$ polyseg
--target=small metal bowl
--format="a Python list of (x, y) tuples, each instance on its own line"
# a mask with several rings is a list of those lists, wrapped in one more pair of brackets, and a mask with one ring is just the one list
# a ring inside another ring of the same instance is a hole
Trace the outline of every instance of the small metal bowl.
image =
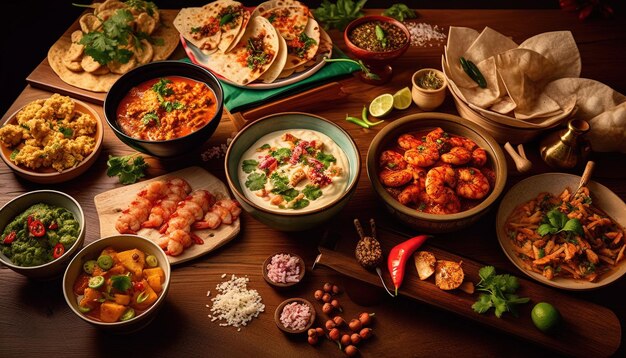
[[(264, 262), (262, 268), (263, 276), (266, 282), (270, 285), (277, 289), (284, 289), (292, 287), (296, 285), (302, 281), (306, 272), (304, 260), (298, 255), (291, 253), (280, 251), (282, 252), (277, 252), (269, 256)], [(279, 254), (285, 254), (289, 255), (298, 259), (298, 265), (300, 268), (300, 270), (297, 282), (290, 282), (282, 283), (273, 281), (269, 278), (268, 274), (267, 265), (271, 263), (272, 258)]]
[[(305, 332), (312, 327), (313, 323), (315, 322), (316, 314), (315, 308), (311, 302), (305, 299), (301, 298), (291, 298), (282, 302), (277, 308), (274, 315), (276, 326), (284, 332), (291, 334), (300, 334)], [(297, 302), (303, 304), (305, 304), (310, 307), (311, 313), (309, 318), (308, 323), (303, 329), (299, 330), (295, 330), (284, 326), (280, 319), (284, 307), (293, 302)]]

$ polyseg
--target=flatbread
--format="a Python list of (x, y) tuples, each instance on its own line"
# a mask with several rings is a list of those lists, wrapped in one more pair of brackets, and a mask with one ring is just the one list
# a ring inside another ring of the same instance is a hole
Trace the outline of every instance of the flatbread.
[(302, 7), (306, 8), (307, 14), (311, 17), (310, 11), (307, 6), (300, 2), (296, 0), (271, 0), (262, 3), (257, 6), (252, 13), (251, 16), (252, 17), (260, 16), (262, 12), (263, 13), (269, 10), (279, 7), (287, 7), (291, 6)]
[(317, 52), (314, 57), (310, 60), (294, 68), (294, 72), (299, 73), (307, 70), (311, 67), (322, 61), (324, 57), (330, 58), (332, 54), (332, 40), (326, 31), (322, 28), (320, 28), (320, 44)]
[(221, 37), (221, 31), (217, 31), (209, 36), (203, 36), (199, 33), (198, 29), (208, 24), (212, 21), (216, 21), (213, 16), (214, 12), (210, 7), (214, 7), (217, 12), (217, 6), (214, 2), (203, 7), (185, 8), (180, 10), (173, 23), (175, 27), (185, 39), (208, 54), (217, 50)]
[[(54, 72), (65, 82), (73, 86), (83, 89), (95, 92), (107, 92), (113, 84), (122, 75), (112, 73), (100, 74), (85, 72), (73, 72), (62, 62), (72, 43), (69, 36), (63, 36), (53, 44), (48, 53), (47, 59)], [(174, 14), (165, 12), (161, 12), (160, 17), (162, 24), (151, 36), (155, 38), (163, 39), (163, 44), (158, 46), (154, 44), (152, 61), (157, 61), (166, 59), (171, 55), (177, 46), (179, 41), (179, 33), (173, 25)]]
[(233, 14), (235, 20), (221, 26), (221, 38), (218, 47), (221, 52), (226, 52), (237, 44), (237, 40), (241, 38), (250, 18), (250, 13), (244, 9), (242, 4), (236, 1), (226, 0), (218, 1), (222, 7), (220, 10), (219, 17), (223, 16), (222, 12)]
[(271, 83), (275, 81), (281, 73), (284, 67), (287, 60), (287, 47), (286, 42), (282, 36), (278, 36), (279, 44), (279, 49), (276, 58), (268, 70), (259, 77), (264, 83)]
[(314, 19), (310, 18), (302, 35), (304, 35), (314, 40), (314, 44), (310, 45), (302, 57), (297, 54), (294, 49), (290, 44), (289, 40), (287, 41), (288, 53), (287, 58), (287, 62), (284, 68), (289, 69), (295, 68), (306, 62), (310, 60), (314, 57), (317, 52), (320, 42), (321, 33), (319, 24)]
[(260, 15), (268, 19), (270, 22), (284, 39), (288, 41), (298, 38), (302, 32), (304, 32), (309, 21), (308, 12), (308, 8), (301, 6), (291, 6), (287, 7), (277, 7), (261, 13)]
[[(229, 80), (241, 85), (245, 85), (255, 80), (265, 73), (275, 60), (280, 46), (277, 32), (272, 26), (267, 19), (259, 16), (251, 20), (239, 43), (229, 53), (214, 52), (207, 60), (207, 67)], [(263, 39), (263, 52), (269, 55), (271, 59), (257, 68), (251, 68), (247, 66), (247, 62), (249, 55), (247, 46), (250, 39)]]

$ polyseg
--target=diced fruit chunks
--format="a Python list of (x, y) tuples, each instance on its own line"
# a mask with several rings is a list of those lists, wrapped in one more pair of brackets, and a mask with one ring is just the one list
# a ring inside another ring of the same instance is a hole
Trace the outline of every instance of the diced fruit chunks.
[(137, 249), (133, 249), (120, 252), (116, 255), (122, 265), (133, 274), (134, 278), (138, 279), (142, 277), (142, 270), (144, 266), (145, 260), (145, 254), (141, 251)]
[(104, 302), (100, 308), (100, 318), (103, 322), (110, 323), (117, 322), (122, 315), (126, 310), (126, 306), (113, 302)]
[(165, 280), (165, 275), (163, 270), (159, 267), (154, 267), (156, 268), (145, 269), (143, 270), (143, 274), (144, 278), (148, 279), (151, 276), (158, 276), (161, 284), (166, 281)]
[(88, 287), (84, 291), (84, 295), (82, 299), (79, 304), (80, 306), (84, 307), (88, 307), (92, 309), (93, 309), (98, 306), (98, 301), (101, 297), (101, 293), (96, 289), (93, 289)]
[(146, 299), (138, 304), (137, 299), (142, 292), (136, 291), (135, 292), (132, 298), (131, 306), (138, 310), (145, 310), (148, 308), (157, 300), (158, 296), (156, 292), (152, 288), (146, 280), (142, 280), (144, 287), (144, 293), (148, 295)]
[(115, 303), (126, 306), (129, 305), (130, 301), (130, 295), (119, 294), (115, 294)]

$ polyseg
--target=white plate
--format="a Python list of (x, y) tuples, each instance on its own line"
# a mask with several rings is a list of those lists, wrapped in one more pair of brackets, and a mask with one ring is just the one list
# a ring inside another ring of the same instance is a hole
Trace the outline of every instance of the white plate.
[[(504, 252), (514, 265), (529, 277), (547, 285), (568, 290), (588, 290), (600, 288), (613, 282), (626, 273), (626, 262), (621, 262), (617, 267), (601, 276), (599, 281), (595, 282), (558, 277), (550, 281), (542, 275), (525, 269), (521, 260), (513, 249), (513, 244), (506, 234), (505, 229), (505, 221), (518, 205), (536, 198), (540, 192), (547, 192), (558, 195), (568, 186), (573, 191), (579, 185), (580, 177), (575, 175), (562, 173), (547, 173), (530, 177), (521, 181), (512, 187), (503, 198), (497, 213), (496, 228), (498, 240)], [(606, 187), (591, 180), (588, 185), (594, 206), (599, 207), (615, 221), (623, 227), (626, 226), (626, 204), (614, 193)]]
[[(97, 195), (94, 200), (100, 223), (100, 237), (104, 237), (119, 234), (115, 228), (115, 223), (122, 210), (126, 209), (139, 191), (149, 182), (176, 177), (184, 179), (188, 182), (193, 190), (203, 189), (208, 191), (219, 198), (230, 198), (229, 191), (223, 182), (202, 168), (194, 166), (151, 179), (114, 189)], [(194, 230), (193, 232), (205, 241), (203, 245), (193, 244), (187, 248), (178, 256), (167, 256), (170, 264), (175, 265), (198, 257), (216, 249), (234, 238), (240, 232), (240, 218), (230, 225), (221, 224), (216, 230)], [(143, 228), (136, 233), (155, 242), (162, 235), (155, 229)]]
[(186, 41), (181, 34), (181, 42), (186, 53), (190, 60), (194, 63), (208, 69), (221, 80), (229, 84), (241, 88), (264, 90), (262, 89), (271, 89), (283, 87), (303, 80), (311, 76), (321, 69), (326, 63), (323, 59), (325, 57), (331, 58), (332, 54), (332, 46), (328, 53), (317, 53), (315, 59), (316, 64), (301, 72), (295, 72), (290, 76), (283, 78), (279, 78), (271, 83), (264, 83), (258, 80), (252, 82), (246, 85), (242, 85), (229, 80), (220, 74), (212, 70), (208, 65), (208, 60), (211, 55), (207, 55), (191, 43)]

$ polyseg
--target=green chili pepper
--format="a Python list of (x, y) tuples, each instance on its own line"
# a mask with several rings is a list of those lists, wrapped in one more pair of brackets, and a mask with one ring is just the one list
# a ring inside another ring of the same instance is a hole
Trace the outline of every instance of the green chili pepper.
[(350, 116), (346, 116), (346, 120), (353, 123), (358, 125), (364, 128), (369, 128), (370, 126), (362, 120), (358, 118)]
[(232, 21), (233, 19), (233, 15), (232, 13), (228, 13), (221, 17), (219, 25), (222, 26)]
[(144, 291), (138, 295), (136, 299), (137, 303), (141, 303), (145, 301), (149, 296), (148, 292)]
[(372, 122), (368, 120), (368, 110), (366, 106), (364, 106), (362, 112), (362, 118), (363, 122), (370, 126), (374, 126), (380, 124), (384, 122), (384, 120), (380, 120), (376, 122)]
[(383, 48), (385, 48), (387, 44), (387, 40), (383, 29), (378, 25), (375, 26), (375, 31), (377, 39), (381, 42)]
[(475, 64), (471, 60), (467, 60), (463, 57), (460, 57), (460, 62), (463, 69), (470, 78), (474, 81), (482, 88), (486, 88), (487, 84), (485, 78)]

